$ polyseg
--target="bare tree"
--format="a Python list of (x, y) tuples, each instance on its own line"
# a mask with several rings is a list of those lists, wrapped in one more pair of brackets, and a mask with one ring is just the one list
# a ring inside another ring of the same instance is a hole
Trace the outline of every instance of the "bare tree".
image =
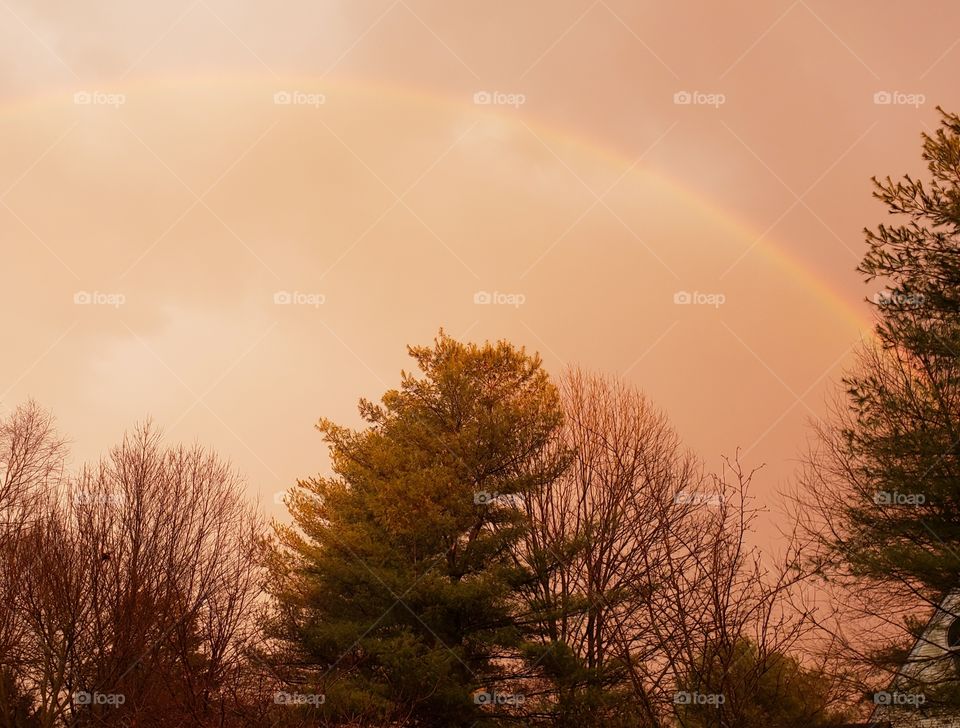
[(850, 693), (865, 695), (895, 688), (907, 693), (923, 693), (927, 710), (960, 704), (953, 652), (929, 641), (926, 629), (931, 618), (946, 624), (960, 619), (956, 590), (958, 553), (952, 545), (956, 530), (956, 502), (944, 493), (957, 481), (954, 460), (922, 437), (928, 422), (933, 422), (928, 401), (930, 389), (919, 380), (910, 360), (894, 348), (864, 347), (859, 354), (856, 371), (869, 373), (873, 383), (896, 407), (877, 408), (868, 420), (839, 395), (831, 407), (830, 418), (816, 425), (814, 444), (806, 455), (799, 483), (790, 494), (798, 532), (806, 543), (807, 568), (817, 576), (817, 625), (850, 682)]
[(19, 607), (21, 586), (24, 579), (32, 570), (31, 537), (39, 525), (38, 515), (44, 512), (46, 504), (62, 483), (65, 452), (64, 442), (55, 430), (52, 416), (31, 400), (0, 420), (0, 720), (5, 725), (24, 724), (32, 710), (23, 668), (27, 655), (25, 648), (28, 623)]
[[(639, 392), (618, 381), (571, 370), (560, 383), (567, 423), (556, 447), (574, 451), (571, 467), (550, 486), (528, 497), (525, 504), (532, 527), (525, 543), (524, 562), (536, 576), (528, 595), (549, 646), (539, 664), (554, 680), (539, 693), (549, 702), (570, 706), (578, 725), (624, 719), (623, 725), (672, 726), (677, 691), (697, 675), (711, 678), (701, 688), (724, 692), (723, 702), (713, 714), (719, 725), (745, 725), (750, 700), (770, 664), (797, 646), (810, 627), (808, 616), (795, 610), (789, 597), (802, 580), (795, 549), (787, 549), (779, 566), (765, 565), (759, 551), (748, 542), (758, 512), (748, 497), (752, 475), (732, 460), (718, 476), (706, 475), (699, 461), (683, 445), (666, 418)], [(555, 656), (568, 649), (574, 658), (565, 678), (553, 665)], [(746, 643), (756, 654), (748, 669), (740, 658)]]
[(164, 448), (154, 427), (145, 425), (134, 430), (98, 464), (85, 468), (64, 487), (43, 500), (30, 528), (20, 534), (21, 553), (29, 554), (28, 570), (22, 574), (12, 603), (23, 625), (18, 636), (17, 674), (29, 697), (35, 725), (172, 725), (224, 726), (243, 724), (243, 706), (235, 702), (243, 684), (246, 648), (255, 626), (251, 621), (259, 588), (257, 557), (262, 528), (255, 510), (244, 501), (241, 480), (229, 465), (199, 446)]
[[(543, 615), (543, 630), (553, 644), (569, 647), (585, 670), (584, 681), (606, 692), (627, 684), (631, 698), (625, 710), (641, 713), (651, 723), (660, 712), (649, 686), (654, 656), (663, 657), (663, 643), (670, 638), (658, 613), (656, 624), (650, 624), (656, 597), (666, 580), (685, 572), (683, 561), (690, 558), (701, 536), (701, 514), (710, 499), (707, 480), (694, 456), (685, 450), (666, 419), (640, 393), (619, 382), (571, 370), (561, 382), (566, 422), (558, 447), (574, 451), (571, 467), (551, 486), (533, 495), (526, 504), (533, 527), (528, 537), (527, 556), (537, 577), (531, 597)], [(575, 682), (567, 687), (574, 694), (586, 686)], [(572, 696), (557, 695), (562, 704)]]

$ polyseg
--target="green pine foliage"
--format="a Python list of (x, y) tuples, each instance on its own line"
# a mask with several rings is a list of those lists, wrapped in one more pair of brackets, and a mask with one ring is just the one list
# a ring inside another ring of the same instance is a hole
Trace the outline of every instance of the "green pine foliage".
[(851, 416), (844, 425), (842, 447), (860, 496), (850, 504), (847, 514), (848, 539), (838, 546), (857, 574), (880, 580), (912, 580), (933, 600), (955, 587), (960, 579), (960, 324), (960, 117), (943, 113), (943, 124), (934, 135), (924, 135), (923, 154), (931, 177), (927, 183), (908, 176), (899, 181), (876, 181), (876, 195), (899, 221), (867, 232), (868, 251), (860, 267), (869, 281), (887, 286), (876, 297), (878, 346), (863, 356), (862, 366), (846, 378)]
[(303, 480), (288, 499), (295, 526), (279, 529), (280, 546), (274, 554), (275, 592), (281, 606), (272, 627), (274, 635), (287, 643), (299, 661), (303, 682), (326, 697), (318, 711), (324, 718), (364, 725), (467, 726), (500, 725), (500, 717), (522, 714), (526, 701), (522, 691), (530, 633), (519, 590), (532, 575), (518, 565), (515, 549), (526, 527), (521, 496), (553, 480), (565, 463), (549, 446), (562, 420), (558, 394), (537, 358), (505, 342), (483, 345), (461, 344), (441, 332), (433, 346), (408, 349), (421, 372), (403, 373), (400, 388), (386, 392), (379, 403), (361, 400), (360, 412), (368, 427), (356, 431), (323, 419), (318, 426), (330, 451), (334, 476)]
[[(900, 672), (906, 652), (943, 598), (960, 585), (960, 116), (942, 112), (942, 126), (933, 134), (923, 134), (923, 155), (930, 178), (875, 179), (875, 195), (887, 208), (893, 221), (866, 232), (868, 250), (858, 269), (875, 288), (876, 340), (863, 347), (857, 364), (844, 379), (846, 397), (830, 424), (820, 427), (820, 447), (812, 458), (806, 495), (824, 522), (815, 529), (815, 537), (824, 548), (819, 572), (844, 590), (850, 605), (873, 626), (854, 640), (861, 643), (853, 650), (873, 685), (888, 685)], [(955, 683), (958, 675), (945, 658), (940, 679), (918, 687), (933, 705), (941, 688), (933, 682)]]
[(829, 728), (840, 724), (852, 717), (833, 707), (832, 678), (818, 670), (802, 666), (795, 658), (780, 652), (762, 654), (754, 641), (744, 638), (731, 645), (713, 645), (701, 655), (698, 668), (687, 675), (678, 687), (676, 705), (678, 721), (683, 728), (723, 728), (728, 724), (724, 715), (738, 715), (737, 728)]

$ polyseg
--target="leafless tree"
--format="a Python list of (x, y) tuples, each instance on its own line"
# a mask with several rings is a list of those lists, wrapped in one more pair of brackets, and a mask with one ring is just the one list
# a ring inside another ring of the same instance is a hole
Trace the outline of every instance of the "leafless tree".
[[(911, 422), (921, 434), (933, 419), (928, 408), (929, 389), (919, 382), (910, 362), (896, 349), (863, 348), (857, 363), (898, 404), (865, 425), (840, 395), (832, 403), (829, 418), (814, 425), (814, 442), (806, 454), (798, 483), (789, 494), (797, 532), (805, 544), (807, 568), (817, 576), (816, 589), (806, 596), (808, 603), (817, 605), (816, 622), (824, 644), (848, 681), (851, 694), (867, 695), (898, 684), (903, 692), (924, 692), (928, 709), (942, 701), (958, 705), (953, 654), (937, 645), (911, 653), (913, 645), (927, 645), (926, 626), (932, 616), (945, 624), (960, 618), (955, 588), (957, 555), (950, 538), (956, 517), (956, 503), (929, 494), (932, 479), (955, 482), (954, 461), (908, 431)], [(860, 436), (868, 428), (889, 432), (890, 451), (886, 455), (851, 445), (851, 432)], [(906, 486), (907, 504), (884, 500), (887, 488), (899, 478)], [(922, 497), (919, 504), (908, 499)]]
[[(570, 468), (553, 485), (531, 496), (525, 504), (532, 525), (523, 556), (536, 577), (529, 596), (549, 642), (568, 646), (605, 691), (628, 686), (634, 724), (660, 726), (673, 725), (675, 691), (692, 676), (707, 670), (725, 677), (721, 688), (731, 696), (716, 713), (722, 725), (733, 725), (746, 708), (736, 702), (750, 698), (749, 681), (759, 681), (767, 659), (793, 649), (809, 628), (807, 616), (794, 610), (789, 596), (801, 581), (795, 550), (787, 549), (779, 566), (765, 565), (758, 550), (749, 543), (756, 511), (748, 492), (753, 473), (743, 471), (738, 461), (729, 461), (718, 476), (707, 475), (699, 461), (685, 448), (667, 420), (642, 394), (619, 381), (572, 370), (560, 381), (567, 423), (557, 446), (574, 452)], [(759, 657), (751, 670), (733, 669), (738, 645), (748, 642), (754, 646)]]
[(164, 448), (154, 427), (145, 424), (126, 436), (99, 464), (83, 468), (68, 484), (41, 501), (31, 525), (19, 533), (20, 554), (29, 554), (26, 570), (21, 575), (12, 601), (19, 621), (17, 674), (32, 703), (34, 725), (169, 725), (177, 723), (204, 726), (242, 725), (244, 716), (236, 697), (243, 692), (245, 653), (256, 627), (251, 621), (259, 588), (257, 549), (261, 536), (259, 516), (243, 497), (241, 480), (229, 465), (199, 446)]
[(30, 708), (23, 668), (27, 655), (25, 648), (28, 624), (19, 608), (21, 585), (26, 575), (31, 573), (32, 555), (30, 543), (46, 505), (62, 483), (65, 453), (65, 443), (55, 430), (52, 416), (30, 400), (0, 420), (0, 704), (3, 708), (0, 718), (7, 726), (27, 716)]

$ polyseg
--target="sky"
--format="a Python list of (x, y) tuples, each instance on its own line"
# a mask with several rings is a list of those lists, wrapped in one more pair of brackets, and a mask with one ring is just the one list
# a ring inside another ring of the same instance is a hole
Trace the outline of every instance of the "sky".
[(854, 269), (864, 251), (863, 228), (884, 221), (885, 210), (871, 196), (870, 177), (922, 172), (919, 134), (937, 127), (937, 106), (960, 109), (960, 6), (952, 2), (728, 2), (359, 0), (268, 3), (237, 0), (60, 2), (0, 0), (0, 309), (6, 338), (0, 363), (0, 413), (31, 397), (54, 412), (78, 463), (98, 457), (133, 424), (151, 417), (171, 441), (201, 442), (232, 460), (269, 516), (283, 516), (276, 495), (301, 477), (329, 472), (325, 448), (313, 426), (321, 416), (358, 426), (357, 398), (378, 398), (410, 365), (405, 345), (429, 343), (441, 327), (456, 338), (507, 339), (540, 353), (553, 374), (571, 364), (622, 377), (644, 391), (711, 468), (738, 451), (747, 467), (766, 465), (753, 482), (758, 503), (772, 510), (760, 529), (774, 529), (778, 502), (856, 347), (870, 337), (870, 298), (882, 284), (865, 285)]

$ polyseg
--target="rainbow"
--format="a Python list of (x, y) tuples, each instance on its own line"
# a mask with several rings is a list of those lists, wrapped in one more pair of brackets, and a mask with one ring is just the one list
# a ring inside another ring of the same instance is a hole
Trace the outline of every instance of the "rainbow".
[[(465, 98), (449, 96), (411, 86), (398, 87), (367, 79), (339, 77), (335, 79), (301, 75), (237, 74), (219, 74), (148, 76), (133, 80), (96, 85), (98, 91), (122, 93), (138, 89), (186, 88), (228, 84), (235, 86), (312, 89), (325, 92), (338, 88), (350, 93), (372, 94), (441, 107), (448, 111), (463, 112), (469, 106), (472, 113), (496, 118), (498, 122), (514, 127), (520, 124), (516, 116), (493, 106), (476, 107)], [(643, 173), (651, 176), (669, 192), (701, 212), (733, 237), (744, 241), (807, 290), (829, 310), (851, 325), (862, 335), (871, 336), (874, 323), (864, 306), (857, 306), (840, 294), (811, 267), (750, 223), (730, 213), (688, 185), (682, 184), (661, 170), (644, 165)], [(546, 141), (570, 146), (622, 173), (634, 166), (634, 160), (618, 150), (597, 140), (545, 122), (525, 114), (522, 122)], [(1, 107), (0, 118), (35, 110), (46, 105), (60, 105), (83, 87), (72, 85), (50, 90), (42, 94), (9, 100)]]

